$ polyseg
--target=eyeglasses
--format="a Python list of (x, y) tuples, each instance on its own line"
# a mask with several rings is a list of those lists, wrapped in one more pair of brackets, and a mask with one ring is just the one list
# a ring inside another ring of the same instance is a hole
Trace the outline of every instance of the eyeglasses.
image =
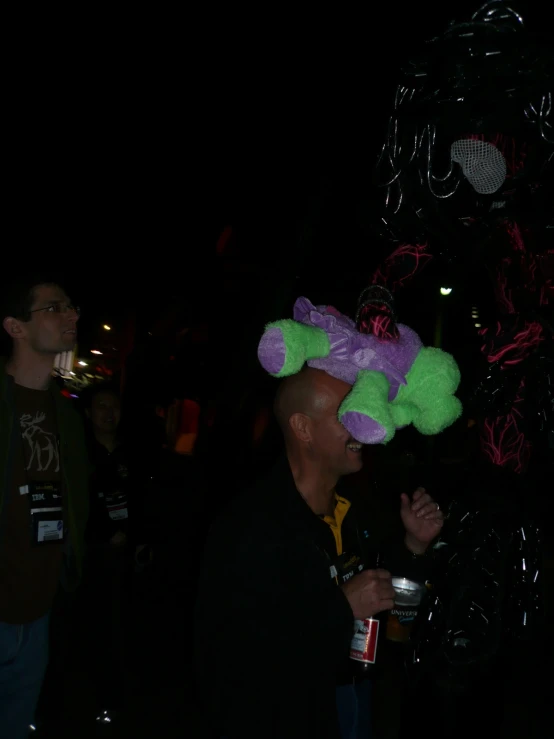
[(61, 314), (69, 312), (75, 312), (79, 317), (81, 312), (79, 307), (75, 306), (70, 303), (62, 302), (54, 302), (49, 305), (45, 307), (31, 310), (30, 313), (39, 312), (47, 312), (52, 313)]

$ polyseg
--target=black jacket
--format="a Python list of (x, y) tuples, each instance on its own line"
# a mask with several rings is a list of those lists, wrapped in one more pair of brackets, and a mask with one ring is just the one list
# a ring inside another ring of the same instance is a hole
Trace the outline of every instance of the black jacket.
[[(329, 570), (337, 558), (335, 541), (329, 526), (312, 512), (296, 489), (288, 463), (283, 460), (269, 477), (239, 497), (215, 523), (208, 537), (196, 611), (195, 649), (199, 686), (215, 729), (231, 739), (295, 739), (334, 739), (339, 736), (335, 704), (335, 686), (342, 681), (349, 664), (349, 648), (353, 632), (353, 612)], [(411, 554), (403, 547), (401, 538), (384, 543), (377, 520), (366, 520), (364, 508), (341, 486), (337, 491), (353, 502), (343, 522), (344, 550), (355, 550), (365, 561), (377, 547), (388, 551), (384, 558), (395, 568), (411, 564)], [(363, 562), (371, 568), (375, 562)]]
[[(111, 454), (91, 436), (88, 440), (89, 456), (92, 468), (90, 484), (90, 513), (87, 531), (87, 539), (90, 545), (106, 544), (117, 531), (121, 531), (127, 535), (131, 546), (147, 543), (148, 539), (145, 523), (145, 509), (149, 478), (147, 461), (129, 445), (125, 443), (117, 446)], [(110, 504), (120, 504), (120, 517), (114, 510), (110, 516)]]

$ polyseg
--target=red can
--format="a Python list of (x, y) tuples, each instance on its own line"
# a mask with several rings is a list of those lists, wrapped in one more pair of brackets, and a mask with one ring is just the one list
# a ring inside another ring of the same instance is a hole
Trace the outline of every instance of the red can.
[(354, 625), (354, 635), (352, 639), (350, 651), (350, 658), (356, 661), (366, 664), (375, 664), (377, 651), (379, 628), (379, 620), (370, 618), (363, 620), (355, 620)]

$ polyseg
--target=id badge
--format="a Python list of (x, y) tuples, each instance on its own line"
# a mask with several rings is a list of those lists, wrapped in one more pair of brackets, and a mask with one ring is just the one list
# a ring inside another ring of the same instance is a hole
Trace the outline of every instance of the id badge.
[(344, 553), (338, 557), (333, 566), (334, 572), (330, 573), (336, 580), (338, 584), (344, 584), (354, 576), (363, 570), (363, 563), (361, 559), (357, 554), (348, 553)]
[(105, 499), (107, 509), (109, 516), (112, 521), (120, 521), (128, 518), (127, 497), (124, 493), (117, 492), (112, 494), (106, 494)]
[(28, 491), (32, 532), (32, 544), (37, 545), (63, 541), (64, 537), (63, 504), (60, 485), (58, 482), (31, 482), (28, 486)]

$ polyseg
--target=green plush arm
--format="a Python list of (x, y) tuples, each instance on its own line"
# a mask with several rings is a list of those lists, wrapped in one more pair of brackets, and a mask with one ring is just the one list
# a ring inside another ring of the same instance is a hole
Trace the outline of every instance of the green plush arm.
[(268, 324), (258, 346), (258, 358), (266, 371), (276, 377), (285, 377), (299, 372), (307, 360), (327, 357), (330, 351), (330, 343), (327, 333), (321, 328), (306, 325), (290, 319), (282, 319)]
[(350, 393), (346, 396), (339, 409), (339, 419), (355, 439), (365, 444), (388, 443), (393, 437), (395, 433), (395, 425), (391, 413), (391, 408), (388, 398), (390, 385), (388, 380), (382, 372), (370, 370), (359, 370), (355, 384)]

